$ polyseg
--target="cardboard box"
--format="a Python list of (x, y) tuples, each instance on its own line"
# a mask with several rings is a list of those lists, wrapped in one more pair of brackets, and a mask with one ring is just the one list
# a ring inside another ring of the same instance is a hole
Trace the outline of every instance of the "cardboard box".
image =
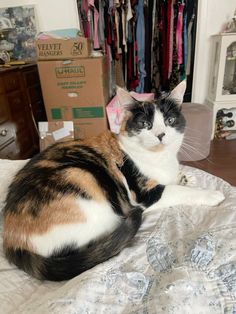
[(70, 107), (52, 108), (49, 117), (51, 117), (51, 121), (48, 123), (55, 123), (69, 120), (73, 121), (74, 129), (74, 139), (82, 139), (94, 136), (108, 129), (108, 124), (105, 111), (105, 106), (100, 107)]
[(82, 139), (91, 137), (97, 135), (102, 132), (103, 132), (108, 129), (107, 119), (100, 119), (96, 118), (94, 119), (87, 119), (83, 121), (81, 120), (73, 120), (74, 126), (74, 135), (75, 139)]
[(56, 122), (39, 122), (38, 124), (39, 128), (40, 144), (40, 151), (44, 150), (44, 149), (58, 141), (66, 141), (74, 139), (74, 126), (72, 121), (58, 121)]
[[(109, 101), (108, 76), (108, 71), (105, 58), (101, 57), (93, 57), (95, 58), (73, 59), (75, 60), (39, 61), (38, 63), (38, 67), (40, 78), (44, 101), (46, 108), (69, 107), (78, 107), (78, 105), (83, 107), (102, 106)], [(50, 121), (53, 117), (48, 117)]]
[(38, 66), (45, 107), (47, 115), (48, 121), (63, 121), (71, 120), (76, 124), (75, 138), (82, 138), (95, 135), (107, 129), (107, 121), (105, 107), (109, 100), (108, 75), (109, 72), (106, 65), (106, 60), (102, 57), (79, 59), (67, 61), (42, 61), (38, 62)]
[(36, 39), (36, 51), (38, 60), (60, 60), (82, 58), (89, 57), (91, 52), (91, 40), (86, 38), (78, 36), (74, 38), (60, 38)]

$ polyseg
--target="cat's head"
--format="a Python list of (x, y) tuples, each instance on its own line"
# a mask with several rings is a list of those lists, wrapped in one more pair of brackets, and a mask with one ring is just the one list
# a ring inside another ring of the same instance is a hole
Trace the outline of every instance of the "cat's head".
[(125, 136), (130, 140), (148, 149), (153, 150), (157, 149), (158, 147), (173, 146), (178, 150), (181, 146), (184, 134), (185, 124), (185, 119), (181, 112), (181, 107), (186, 87), (186, 82), (182, 81), (169, 95), (163, 96), (156, 100), (150, 101), (138, 101), (131, 96), (130, 93), (120, 88), (117, 89), (117, 93), (119, 100), (125, 109), (125, 113), (120, 132), (121, 136)]

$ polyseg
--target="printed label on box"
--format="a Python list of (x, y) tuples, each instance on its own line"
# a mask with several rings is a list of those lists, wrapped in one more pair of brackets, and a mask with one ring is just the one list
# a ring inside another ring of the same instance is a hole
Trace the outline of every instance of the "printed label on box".
[(59, 82), (58, 81), (57, 86), (63, 89), (80, 89), (84, 87), (86, 83), (86, 81), (71, 81), (69, 82)]
[(84, 46), (85, 45), (81, 42), (74, 42), (71, 52), (72, 55), (75, 56), (82, 55), (83, 50)]
[(85, 75), (85, 67), (83, 66), (67, 66), (69, 67), (62, 66), (64, 67), (56, 67), (55, 69), (56, 77), (59, 78), (65, 78), (80, 77), (84, 77)]
[(103, 118), (104, 116), (104, 112), (103, 107), (81, 107), (79, 108), (72, 108), (72, 116), (74, 119), (87, 118)]
[(61, 56), (62, 54), (61, 47), (61, 43), (52, 43), (50, 44), (46, 43), (44, 44), (39, 44), (37, 45), (38, 51), (38, 55), (39, 57), (56, 56)]

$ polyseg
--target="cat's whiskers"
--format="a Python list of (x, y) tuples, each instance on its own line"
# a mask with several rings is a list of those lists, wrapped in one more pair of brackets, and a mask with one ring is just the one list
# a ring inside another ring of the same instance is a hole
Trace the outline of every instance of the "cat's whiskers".
[(202, 132), (196, 129), (189, 127), (185, 126), (185, 131), (186, 129), (190, 131), (192, 132), (190, 133), (194, 133), (195, 132), (199, 134), (202, 134)]
[[(199, 139), (199, 136), (195, 136), (191, 135), (192, 136), (187, 135), (187, 137), (185, 134), (184, 139), (182, 145), (183, 146), (189, 146), (184, 148), (188, 149), (192, 149), (193, 152), (197, 152), (199, 154), (203, 157), (205, 157), (202, 159), (205, 159), (211, 163), (214, 164), (216, 163), (212, 161), (212, 160), (200, 153), (199, 149), (198, 151), (194, 146), (191, 145), (195, 145), (197, 144), (198, 146), (202, 145)], [(201, 132), (195, 129), (189, 128), (188, 129), (192, 131), (199, 132), (199, 133)]]
[[(208, 161), (209, 163), (214, 164), (216, 163), (214, 162), (210, 159), (204, 155), (198, 150), (194, 147), (190, 145), (187, 143), (183, 143), (181, 147), (180, 152), (184, 152), (182, 151), (186, 152), (186, 150), (190, 151), (190, 152), (199, 154), (199, 155), (204, 158), (201, 159), (204, 159)], [(189, 157), (191, 157), (190, 154)]]
[(191, 159), (191, 155), (183, 148), (183, 150), (181, 150), (181, 153), (184, 155), (182, 156), (189, 158), (187, 159)]
[[(196, 147), (197, 146), (200, 148), (202, 144), (202, 142), (201, 144), (199, 140), (198, 142), (195, 138), (189, 137), (185, 137), (182, 145), (186, 144), (187, 145), (196, 151), (200, 154), (200, 150), (199, 152)], [(209, 158), (206, 158), (206, 159), (210, 161)]]
[(197, 137), (191, 136), (184, 136), (184, 141), (183, 139), (184, 142), (189, 141), (194, 142), (192, 143), (196, 143), (200, 145), (201, 145), (201, 143), (199, 137), (195, 136)]

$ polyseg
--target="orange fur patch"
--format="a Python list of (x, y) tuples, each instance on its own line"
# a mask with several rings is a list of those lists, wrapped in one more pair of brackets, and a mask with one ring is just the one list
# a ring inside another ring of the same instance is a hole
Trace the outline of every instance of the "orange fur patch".
[(121, 166), (123, 163), (123, 154), (120, 148), (118, 141), (117, 136), (109, 131), (103, 132), (100, 136), (91, 138), (83, 142), (82, 144), (87, 145), (93, 148), (105, 158), (108, 163), (108, 169), (110, 172), (110, 174), (116, 177), (120, 180), (123, 178), (120, 172), (117, 168), (117, 165)]
[(134, 201), (138, 200), (137, 199), (136, 193), (132, 190), (130, 191), (131, 193), (131, 195)]
[(150, 148), (148, 148), (149, 151), (158, 152), (162, 151), (164, 149), (164, 145), (163, 144), (159, 144), (159, 145), (154, 146)]
[(45, 160), (41, 160), (36, 163), (35, 162), (35, 166), (41, 167), (44, 168), (54, 168), (58, 166), (58, 163), (55, 162), (50, 160), (44, 159)]
[(151, 180), (148, 180), (143, 188), (144, 190), (148, 191), (154, 188), (158, 185), (158, 182), (155, 180), (149, 179)]
[(85, 222), (85, 218), (83, 213), (79, 210), (78, 205), (75, 201), (74, 197), (65, 197), (64, 195), (62, 199), (59, 198), (42, 207), (37, 217), (33, 217), (28, 214), (30, 204), (29, 200), (21, 205), (21, 214), (9, 214), (9, 213), (5, 216), (4, 229), (4, 247), (16, 247), (29, 250), (33, 249), (30, 244), (29, 239), (31, 234), (42, 234), (47, 232), (51, 228), (55, 225), (62, 224), (68, 224), (77, 222), (81, 223)]
[(68, 168), (70, 169), (65, 170), (63, 176), (65, 180), (77, 186), (83, 191), (97, 201), (103, 201), (106, 199), (105, 196), (105, 191), (104, 191), (100, 188), (92, 174), (84, 170), (80, 169), (72, 168)]

